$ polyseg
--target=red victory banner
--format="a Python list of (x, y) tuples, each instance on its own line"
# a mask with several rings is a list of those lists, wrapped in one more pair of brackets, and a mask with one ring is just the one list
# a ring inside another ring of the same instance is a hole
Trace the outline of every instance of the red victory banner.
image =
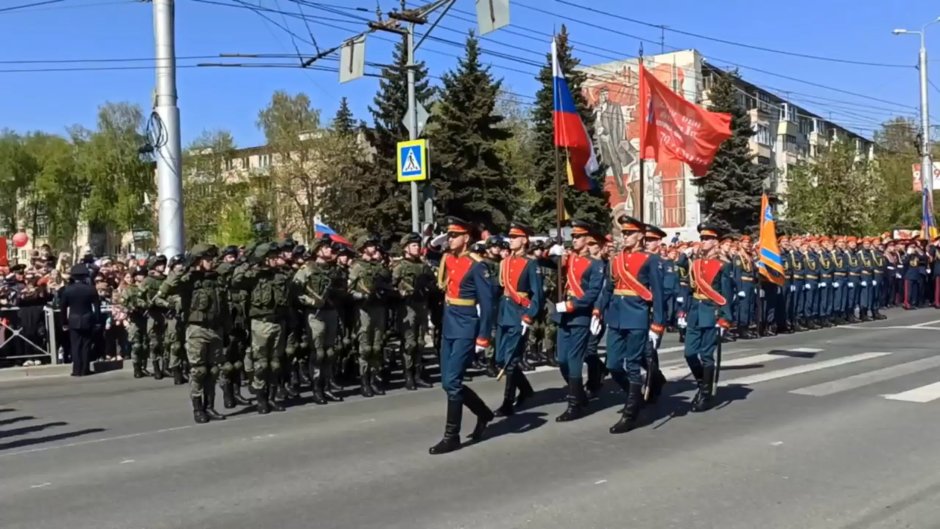
[(640, 136), (642, 159), (654, 159), (659, 163), (666, 161), (680, 161), (688, 164), (696, 177), (704, 176), (722, 142), (731, 136), (731, 114), (710, 112), (686, 100), (657, 79), (640, 63), (639, 101), (641, 129)]

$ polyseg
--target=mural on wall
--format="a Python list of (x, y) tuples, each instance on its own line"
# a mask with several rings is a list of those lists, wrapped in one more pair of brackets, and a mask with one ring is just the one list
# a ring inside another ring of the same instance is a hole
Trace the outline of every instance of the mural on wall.
[[(625, 61), (612, 70), (607, 67), (603, 70), (587, 68), (588, 78), (582, 86), (583, 94), (593, 110), (594, 141), (600, 163), (606, 167), (605, 189), (610, 193), (610, 203), (615, 219), (622, 213), (638, 217), (640, 196), (639, 169), (638, 76), (636, 61)], [(659, 164), (649, 159), (645, 164), (645, 221), (663, 228), (681, 228), (686, 224), (684, 167), (680, 162)], [(648, 63), (644, 65), (659, 79), (686, 97), (695, 93), (695, 86), (686, 86), (686, 69), (694, 68), (694, 64)]]

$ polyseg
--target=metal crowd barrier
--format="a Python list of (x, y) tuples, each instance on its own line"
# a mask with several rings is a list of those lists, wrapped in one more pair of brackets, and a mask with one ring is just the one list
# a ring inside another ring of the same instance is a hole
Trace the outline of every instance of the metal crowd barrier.
[[(0, 352), (8, 352), (12, 350), (14, 354), (0, 354), (0, 361), (7, 360), (23, 360), (40, 359), (47, 356), (52, 364), (59, 364), (62, 360), (57, 353), (56, 329), (55, 318), (58, 311), (49, 306), (43, 307), (47, 343), (45, 348), (23, 335), (23, 331), (20, 319), (21, 307), (6, 307), (0, 308)], [(17, 354), (17, 339), (27, 346), (25, 354)]]

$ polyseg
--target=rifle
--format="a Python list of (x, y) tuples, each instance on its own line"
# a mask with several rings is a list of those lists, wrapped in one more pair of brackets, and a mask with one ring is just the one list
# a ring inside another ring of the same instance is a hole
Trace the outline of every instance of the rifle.
[(713, 398), (717, 393), (717, 387), (718, 385), (721, 367), (722, 351), (722, 334), (720, 328), (716, 338), (715, 370), (714, 371), (713, 382), (711, 392)]

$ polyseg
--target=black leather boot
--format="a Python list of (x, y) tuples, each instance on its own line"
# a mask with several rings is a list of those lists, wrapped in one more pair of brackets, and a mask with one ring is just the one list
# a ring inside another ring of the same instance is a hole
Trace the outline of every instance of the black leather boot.
[(483, 433), (488, 423), (494, 419), (495, 415), (486, 405), (478, 395), (471, 389), (465, 386), (462, 390), (464, 397), (464, 403), (471, 412), (475, 414), (477, 418), (477, 422), (472, 432), (468, 437), (475, 442), (481, 441)]
[(444, 435), (441, 441), (429, 448), (429, 454), (434, 455), (443, 454), (457, 450), (461, 447), (459, 437), (461, 424), (462, 404), (458, 401), (448, 400)]
[(230, 380), (226, 380), (222, 386), (223, 394), (223, 405), (225, 409), (231, 409), (235, 407), (234, 395), (233, 388), (233, 384)]
[(275, 398), (277, 394), (279, 389), (284, 389), (280, 384), (273, 383), (269, 383), (267, 387), (269, 404), (272, 411), (281, 412), (285, 411), (286, 408)]
[(133, 368), (134, 373), (133, 374), (134, 378), (138, 379), (144, 377), (142, 368), (139, 364), (135, 364), (134, 363)]
[(374, 397), (374, 392), (372, 388), (371, 377), (371, 368), (365, 368), (361, 374), (360, 378), (361, 384), (361, 395), (366, 398)]
[(692, 412), (700, 412), (708, 410), (713, 405), (712, 390), (714, 371), (714, 367), (704, 367), (702, 371), (703, 375), (698, 382), (699, 389), (692, 403)]
[(173, 378), (174, 385), (180, 385), (184, 384), (182, 368), (178, 366), (171, 370)]
[(651, 378), (650, 390), (649, 391), (649, 396), (647, 400), (651, 404), (656, 402), (661, 394), (664, 387), (667, 381), (662, 372), (658, 369), (656, 369)]
[(203, 424), (209, 422), (209, 418), (206, 413), (203, 406), (203, 399), (200, 397), (192, 397), (192, 401), (193, 413), (194, 419), (197, 424)]
[(407, 367), (403, 369), (405, 380), (405, 389), (411, 391), (416, 391), (417, 389), (415, 381), (414, 370)]
[(321, 373), (319, 376), (315, 376), (313, 383), (313, 396), (312, 400), (315, 404), (319, 405), (323, 405), (327, 404), (327, 400), (324, 394), (324, 384), (325, 382)]
[(162, 366), (161, 367), (162, 360), (156, 357), (153, 361), (153, 378), (156, 380), (162, 380), (164, 376), (164, 372)]
[(383, 387), (383, 382), (376, 377), (374, 371), (370, 370), (370, 384), (373, 394), (381, 396), (386, 394), (386, 393)]
[(486, 376), (490, 378), (494, 378), (498, 376), (498, 372), (496, 368), (495, 357), (491, 357), (486, 360)]
[(214, 384), (207, 384), (204, 390), (204, 402), (206, 415), (212, 420), (226, 420), (225, 416), (216, 411), (214, 407), (216, 394), (216, 389)]
[(415, 366), (414, 371), (414, 377), (415, 385), (419, 388), (423, 388), (425, 389), (434, 387), (433, 385), (425, 379), (423, 373), (423, 369), (419, 366)]
[(579, 419), (584, 416), (581, 397), (583, 390), (581, 379), (572, 377), (568, 381), (567, 409), (560, 415), (555, 418), (556, 422), (567, 422)]
[(242, 406), (246, 406), (251, 404), (251, 400), (243, 397), (240, 392), (242, 383), (241, 382), (242, 374), (236, 370), (232, 375), (233, 398), (235, 403)]
[(519, 367), (507, 366), (504, 375), (505, 377), (504, 392), (502, 404), (495, 410), (494, 415), (497, 417), (507, 417), (515, 414), (514, 406), (516, 395), (516, 387), (517, 377), (514, 375)]
[(515, 402), (515, 408), (521, 408), (527, 400), (534, 396), (534, 391), (525, 374), (520, 370), (516, 369), (513, 373), (515, 379), (515, 385), (519, 392)]
[(263, 415), (271, 413), (271, 408), (268, 399), (268, 393), (266, 388), (261, 390), (256, 391), (257, 401), (256, 408), (258, 413)]
[(616, 424), (609, 428), (610, 434), (620, 434), (628, 432), (634, 429), (638, 425), (638, 421), (641, 405), (643, 398), (641, 384), (629, 384), (627, 394), (627, 399), (620, 418)]

